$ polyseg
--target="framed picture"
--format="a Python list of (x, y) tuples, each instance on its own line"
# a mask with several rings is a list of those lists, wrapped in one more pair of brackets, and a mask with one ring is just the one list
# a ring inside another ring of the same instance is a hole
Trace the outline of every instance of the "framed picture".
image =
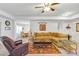
[(79, 32), (79, 23), (76, 23), (76, 32)]
[(5, 23), (6, 26), (10, 26), (10, 21), (8, 20), (6, 20)]
[(46, 31), (46, 23), (40, 23), (39, 26), (39, 30), (42, 31)]

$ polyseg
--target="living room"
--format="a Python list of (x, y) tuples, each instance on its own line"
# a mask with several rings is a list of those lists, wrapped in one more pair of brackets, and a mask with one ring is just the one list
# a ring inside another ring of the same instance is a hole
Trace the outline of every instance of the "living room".
[[(78, 49), (79, 37), (77, 36), (79, 33), (78, 34), (79, 30), (79, 20), (77, 19), (79, 19), (78, 15), (79, 17), (78, 11), (79, 13), (78, 8), (79, 10), (78, 6), (79, 4), (77, 3), (56, 3), (54, 6), (54, 3), (50, 4), (49, 3), (45, 5), (45, 6), (44, 5), (43, 3), (18, 3), (20, 4), (14, 3), (15, 4), (9, 3), (10, 4), (5, 3), (1, 4), (0, 2), (0, 25), (1, 23), (0, 30), (1, 43), (0, 46), (1, 44), (0, 48), (1, 47), (0, 51), (3, 51), (1, 52), (0, 53), (0, 55), (4, 56), (8, 55), (12, 56), (23, 55), (21, 56), (26, 55), (79, 55), (79, 47)], [(7, 49), (10, 48), (5, 46), (11, 45), (11, 43), (8, 43), (8, 45), (4, 42), (6, 41), (7, 42), (11, 42), (7, 40), (9, 40), (10, 39), (14, 41), (17, 41), (17, 44), (15, 45), (22, 44), (27, 44), (21, 47), (24, 47), (19, 49), (25, 49), (23, 50), (16, 50), (17, 47), (14, 47), (13, 47), (13, 49), (13, 50)], [(44, 9), (43, 11), (43, 7), (44, 7), (46, 6), (47, 9), (50, 5), (51, 6), (53, 7), (49, 7), (53, 9), (53, 8), (56, 10), (52, 10)], [(70, 50), (74, 50), (73, 52)], [(14, 48), (15, 48), (15, 49), (14, 51)], [(24, 52), (21, 52), (22, 51)], [(27, 53), (24, 53), (25, 52)]]

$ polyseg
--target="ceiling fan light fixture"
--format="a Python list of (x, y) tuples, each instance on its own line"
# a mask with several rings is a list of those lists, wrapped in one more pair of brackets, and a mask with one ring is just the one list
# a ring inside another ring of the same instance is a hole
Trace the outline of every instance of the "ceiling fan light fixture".
[(44, 10), (45, 11), (49, 11), (51, 9), (49, 7), (45, 7)]
[(58, 4), (60, 3), (43, 3), (43, 5), (41, 6), (37, 6), (34, 8), (42, 8), (41, 14), (42, 13), (43, 13), (47, 11), (47, 12), (51, 10), (51, 11), (55, 11), (55, 8), (53, 6)]
[(66, 29), (70, 29), (71, 28), (69, 24), (66, 26)]

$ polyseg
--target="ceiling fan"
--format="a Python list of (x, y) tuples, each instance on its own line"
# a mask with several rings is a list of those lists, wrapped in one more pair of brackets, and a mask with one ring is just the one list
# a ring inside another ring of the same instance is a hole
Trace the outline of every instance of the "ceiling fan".
[(42, 13), (46, 12), (44, 11), (50, 11), (48, 10), (54, 11), (56, 10), (52, 7), (58, 4), (60, 3), (46, 3), (45, 5), (45, 3), (41, 6), (37, 6), (34, 8), (42, 8), (41, 14)]

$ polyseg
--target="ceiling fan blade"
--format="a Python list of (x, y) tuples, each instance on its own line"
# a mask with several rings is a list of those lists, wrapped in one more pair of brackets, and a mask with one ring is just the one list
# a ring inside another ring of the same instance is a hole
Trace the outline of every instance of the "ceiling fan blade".
[(43, 9), (41, 13), (44, 13), (45, 11)]
[(55, 9), (51, 8), (49, 8), (53, 11), (55, 11)]
[(37, 8), (43, 8), (43, 6), (36, 6), (38, 7), (34, 7)]
[(61, 3), (53, 3), (50, 5), (56, 5)]

